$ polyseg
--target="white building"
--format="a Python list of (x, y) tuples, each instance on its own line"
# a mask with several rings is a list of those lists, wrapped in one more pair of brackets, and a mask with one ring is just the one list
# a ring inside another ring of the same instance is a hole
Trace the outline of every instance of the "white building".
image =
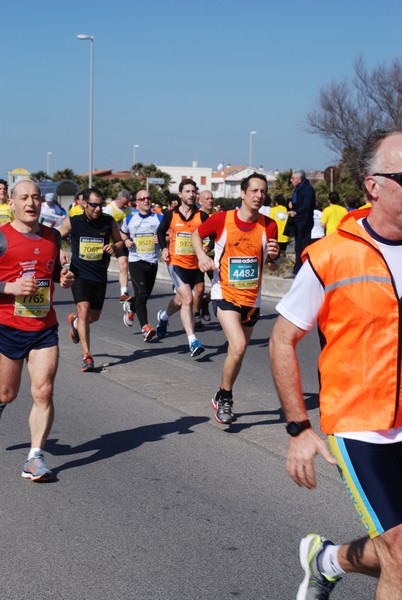
[(215, 197), (220, 197), (236, 199), (240, 197), (240, 187), (242, 179), (250, 175), (255, 172), (257, 172), (263, 175), (267, 178), (268, 186), (268, 190), (275, 185), (276, 178), (274, 174), (265, 171), (261, 168), (256, 169), (251, 167), (243, 166), (232, 166), (230, 165), (212, 173), (212, 179), (211, 190)]
[(158, 169), (170, 175), (172, 179), (172, 183), (169, 187), (169, 191), (172, 193), (178, 193), (179, 184), (182, 180), (187, 178), (192, 179), (199, 189), (200, 191), (207, 190), (211, 190), (211, 184), (212, 168), (208, 167), (199, 167), (197, 162), (193, 161), (192, 166), (167, 166), (157, 165)]

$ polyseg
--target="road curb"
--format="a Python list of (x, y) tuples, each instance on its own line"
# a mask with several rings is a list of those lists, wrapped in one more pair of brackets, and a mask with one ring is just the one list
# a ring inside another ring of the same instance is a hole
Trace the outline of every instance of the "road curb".
[[(279, 277), (263, 274), (262, 293), (263, 296), (274, 298), (282, 298), (290, 288), (293, 281)], [(159, 261), (158, 273), (157, 274), (157, 279), (163, 281), (171, 281), (167, 268), (167, 264), (163, 261)], [(117, 259), (112, 256), (109, 267), (109, 271), (113, 273), (118, 273)], [(206, 283), (208, 287), (208, 278), (206, 278)]]

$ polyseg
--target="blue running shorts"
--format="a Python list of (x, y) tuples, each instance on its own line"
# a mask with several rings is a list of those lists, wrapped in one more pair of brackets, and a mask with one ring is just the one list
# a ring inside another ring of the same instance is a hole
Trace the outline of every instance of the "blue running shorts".
[(58, 345), (58, 324), (41, 331), (24, 331), (1, 324), (0, 325), (0, 353), (10, 359), (15, 360), (25, 359), (31, 350), (52, 347)]
[(338, 468), (343, 481), (368, 535), (373, 538), (402, 523), (402, 442), (382, 444), (372, 443), (330, 435), (328, 439), (331, 450), (338, 462)]

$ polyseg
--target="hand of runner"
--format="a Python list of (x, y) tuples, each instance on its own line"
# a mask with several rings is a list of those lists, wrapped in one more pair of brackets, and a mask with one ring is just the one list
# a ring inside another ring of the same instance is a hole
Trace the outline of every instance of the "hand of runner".
[(278, 241), (274, 238), (270, 238), (268, 241), (268, 257), (274, 260), (279, 256), (279, 245)]
[(114, 245), (112, 244), (107, 244), (103, 246), (102, 250), (108, 254), (111, 255), (114, 253)]
[(22, 277), (13, 282), (8, 282), (5, 284), (4, 293), (7, 294), (11, 294), (15, 296), (20, 295), (24, 296), (31, 295), (37, 292), (38, 288), (38, 281), (33, 277)]
[(329, 464), (335, 465), (337, 462), (329, 450), (325, 442), (311, 428), (304, 431), (295, 437), (291, 437), (289, 441), (286, 467), (288, 473), (298, 486), (312, 489), (316, 487), (316, 481), (314, 465), (314, 459), (317, 454), (321, 454)]
[(210, 270), (214, 270), (216, 268), (215, 265), (214, 260), (210, 258), (207, 254), (204, 254), (200, 256), (198, 260), (199, 268), (204, 273)]

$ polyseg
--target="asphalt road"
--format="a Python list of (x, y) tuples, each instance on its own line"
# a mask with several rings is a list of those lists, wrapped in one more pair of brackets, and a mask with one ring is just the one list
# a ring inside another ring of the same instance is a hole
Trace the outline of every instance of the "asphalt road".
[[(80, 373), (80, 348), (69, 343), (66, 315), (73, 310), (70, 291), (58, 290), (56, 296), (60, 327), (61, 357), (55, 392), (56, 417), (46, 450), (46, 460), (57, 476), (52, 484), (36, 484), (22, 479), (20, 475), (29, 444), (26, 421), (30, 404), (28, 384), (25, 376), (18, 399), (3, 414), (0, 424), (0, 439), (3, 461), (1, 516), (2, 559), (0, 565), (2, 600), (127, 600), (288, 600), (294, 598), (302, 575), (298, 559), (298, 542), (307, 532), (316, 531), (338, 543), (364, 534), (335, 468), (317, 459), (319, 488), (312, 492), (297, 488), (286, 475), (284, 466), (287, 438), (270, 373), (266, 347), (274, 320), (274, 302), (264, 299), (262, 313), (236, 385), (234, 399), (239, 421), (228, 430), (214, 422), (209, 402), (218, 385), (225, 352), (224, 338), (215, 319), (199, 337), (208, 350), (197, 359), (191, 359), (178, 316), (171, 319), (168, 338), (144, 344), (137, 322), (130, 330), (123, 325), (116, 279), (111, 280), (101, 321), (92, 327), (92, 350), (97, 368), (95, 373)], [(307, 402), (314, 424), (318, 419), (316, 366), (317, 336), (311, 333), (299, 347)], [(363, 600), (374, 597), (374, 581), (351, 574), (339, 583), (331, 598)], [(150, 305), (150, 320), (154, 322), (157, 310), (167, 304), (172, 287), (159, 281)]]

